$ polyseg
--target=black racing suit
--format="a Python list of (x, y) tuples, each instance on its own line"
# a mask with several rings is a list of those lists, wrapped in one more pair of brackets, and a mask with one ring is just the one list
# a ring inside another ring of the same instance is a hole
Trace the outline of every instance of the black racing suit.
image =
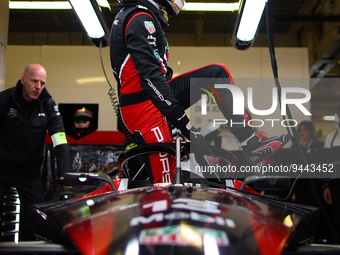
[[(47, 130), (54, 142), (57, 167), (60, 177), (63, 177), (65, 172), (71, 171), (71, 161), (69, 145), (67, 143), (64, 131), (62, 118), (55, 102), (45, 87), (39, 98), (28, 104), (22, 97), (22, 85), (20, 79), (16, 86), (7, 90), (0, 92), (0, 201), (11, 186), (16, 187), (20, 198), (22, 211), (21, 216), (21, 227), (25, 225), (29, 219), (25, 218), (31, 210), (30, 204), (44, 201), (44, 192), (40, 172), (43, 156), (44, 143)], [(25, 230), (21, 229), (21, 238)]]
[[(140, 2), (141, 5), (124, 1), (123, 8), (116, 16), (111, 29), (110, 54), (112, 68), (118, 84), (121, 115), (125, 125), (131, 133), (138, 137), (138, 143), (167, 143), (173, 140), (167, 124), (167, 119), (189, 139), (188, 133), (189, 120), (184, 111), (188, 107), (200, 99), (201, 91), (190, 84), (190, 78), (219, 78), (228, 79), (229, 83), (233, 83), (232, 78), (226, 66), (222, 64), (214, 64), (197, 69), (171, 79), (172, 71), (168, 66), (169, 52), (168, 42), (162, 26), (168, 25), (156, 7), (146, 1)], [(150, 160), (153, 182), (170, 182), (175, 168), (175, 160), (171, 157), (160, 153), (150, 155)], [(224, 106), (220, 108), (227, 120), (232, 118), (237, 122), (243, 122), (244, 115), (232, 116), (232, 96), (229, 90), (217, 89)], [(251, 128), (246, 128), (241, 132), (234, 133), (242, 142), (252, 134)]]

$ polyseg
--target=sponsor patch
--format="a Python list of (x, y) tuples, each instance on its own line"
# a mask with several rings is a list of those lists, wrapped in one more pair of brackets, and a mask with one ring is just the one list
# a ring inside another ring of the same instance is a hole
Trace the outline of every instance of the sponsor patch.
[(157, 49), (155, 49), (154, 52), (155, 57), (158, 59), (160, 59), (160, 56)]
[(228, 237), (224, 231), (215, 229), (208, 229), (184, 224), (179, 226), (169, 226), (142, 230), (140, 234), (139, 239), (142, 244), (151, 245), (169, 245), (192, 246), (202, 246), (203, 243), (209, 242), (213, 242), (219, 246), (228, 246), (230, 242)]
[(150, 34), (153, 34), (156, 30), (154, 25), (152, 21), (144, 21), (144, 23), (145, 27)]

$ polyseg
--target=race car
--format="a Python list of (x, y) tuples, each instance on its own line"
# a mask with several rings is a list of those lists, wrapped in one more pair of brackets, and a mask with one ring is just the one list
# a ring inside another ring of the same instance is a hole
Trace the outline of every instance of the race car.
[[(182, 169), (178, 159), (174, 183), (162, 184), (151, 184), (146, 180), (141, 180), (144, 165), (133, 167), (137, 159), (141, 159), (145, 154), (159, 152), (168, 153), (179, 159), (188, 155), (188, 143), (182, 143), (177, 140), (172, 144), (154, 144), (135, 147), (121, 154), (118, 162), (121, 175), (118, 179), (101, 173), (67, 173), (65, 185), (98, 185), (98, 189), (87, 194), (64, 200), (34, 205), (35, 210), (32, 219), (38, 241), (34, 242), (4, 243), (0, 244), (0, 254), (42, 253), (47, 254), (129, 254), (207, 254), (211, 255), (224, 254), (340, 254), (340, 246), (313, 244), (319, 213), (317, 208), (280, 201), (276, 198), (265, 196), (263, 190), (273, 190), (288, 186), (290, 179), (283, 177), (251, 177), (240, 181), (228, 175), (211, 177), (197, 174)], [(219, 164), (237, 164), (237, 160), (231, 153), (215, 148), (210, 155), (220, 158)], [(134, 164), (128, 164), (131, 159)]]

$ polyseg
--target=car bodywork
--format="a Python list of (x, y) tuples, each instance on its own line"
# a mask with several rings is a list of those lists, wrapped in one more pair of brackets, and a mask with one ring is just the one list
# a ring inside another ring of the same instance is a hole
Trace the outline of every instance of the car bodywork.
[[(32, 217), (38, 242), (13, 244), (0, 244), (0, 253), (33, 253), (92, 254), (209, 254), (308, 254), (333, 253), (339, 253), (340, 248), (335, 246), (312, 245), (319, 213), (317, 208), (279, 201), (266, 197), (236, 179), (226, 180), (225, 184), (209, 182), (198, 182), (182, 179), (181, 175), (171, 184), (144, 185), (141, 181), (138, 186), (129, 178), (112, 178), (103, 174), (81, 173), (69, 173), (66, 178), (72, 183), (85, 183), (105, 182), (99, 188), (85, 195), (65, 200), (34, 205), (35, 209)], [(120, 167), (124, 167), (124, 161), (151, 151), (164, 150), (168, 153), (176, 153), (169, 147), (152, 149), (134, 148), (135, 153), (128, 152), (120, 158)], [(231, 155), (221, 153), (227, 157)]]

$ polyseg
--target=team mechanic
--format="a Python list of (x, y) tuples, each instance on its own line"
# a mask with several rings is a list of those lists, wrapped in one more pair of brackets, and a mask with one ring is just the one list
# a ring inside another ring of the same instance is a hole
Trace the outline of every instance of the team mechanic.
[(31, 211), (31, 204), (41, 202), (45, 200), (40, 171), (43, 157), (44, 142), (47, 130), (52, 139), (57, 161), (57, 167), (59, 174), (59, 178), (62, 180), (66, 171), (71, 171), (71, 164), (70, 151), (64, 131), (62, 118), (55, 102), (45, 87), (46, 77), (46, 71), (40, 64), (31, 64), (26, 67), (23, 75), (17, 83), (15, 87), (0, 92), (0, 196), (1, 202), (8, 189), (13, 186), (17, 189), (21, 203), (20, 222), (20, 240), (34, 240), (31, 223), (29, 216)]
[[(168, 26), (167, 15), (174, 16), (179, 13), (184, 4), (183, 0), (122, 0), (117, 3), (118, 7), (122, 8), (115, 18), (111, 30), (110, 53), (112, 69), (118, 84), (119, 93), (120, 111), (123, 121), (128, 129), (136, 138), (138, 144), (149, 143), (167, 143), (173, 141), (167, 122), (168, 121), (182, 132), (185, 137), (189, 139), (191, 134), (191, 148), (198, 148), (205, 153), (208, 149), (208, 144), (200, 134), (194, 131), (184, 110), (200, 99), (202, 91), (198, 89), (198, 84), (190, 84), (190, 78), (220, 78), (222, 84), (233, 84), (233, 80), (227, 67), (222, 64), (212, 64), (172, 78), (172, 69), (168, 67), (169, 51), (169, 45), (163, 27)], [(261, 161), (283, 146), (290, 138), (289, 134), (267, 139), (265, 136), (255, 136), (250, 126), (241, 125), (234, 125), (231, 130), (241, 143), (246, 158), (253, 164)], [(161, 182), (170, 182), (175, 168), (175, 160), (162, 153), (155, 154), (149, 156), (150, 162), (146, 162), (151, 170), (149, 175), (154, 183)], [(247, 115), (233, 115), (232, 96), (228, 89), (216, 89), (221, 99), (220, 109), (226, 119), (231, 120), (235, 123), (243, 123)]]

